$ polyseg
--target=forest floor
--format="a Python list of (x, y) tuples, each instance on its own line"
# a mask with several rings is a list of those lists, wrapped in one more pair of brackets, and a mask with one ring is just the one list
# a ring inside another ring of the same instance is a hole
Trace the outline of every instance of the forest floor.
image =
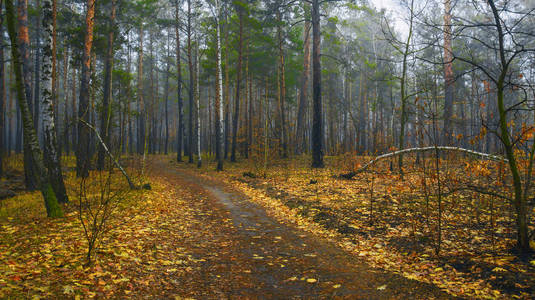
[[(236, 163), (226, 163), (224, 172), (216, 172), (214, 162), (207, 159), (200, 170), (193, 164), (179, 164), (183, 168), (187, 168), (209, 179), (222, 181), (246, 194), (254, 202), (264, 208), (279, 221), (293, 224), (297, 228), (329, 240), (372, 267), (393, 272), (407, 278), (433, 284), (452, 295), (469, 298), (513, 298), (532, 299), (535, 295), (535, 257), (518, 255), (513, 247), (515, 234), (512, 210), (507, 202), (458, 193), (443, 198), (440, 251), (437, 256), (436, 199), (432, 198), (426, 204), (421, 195), (420, 176), (408, 174), (402, 179), (396, 174), (388, 172), (381, 174), (362, 173), (350, 181), (337, 178), (339, 174), (347, 172), (349, 164), (361, 165), (370, 159), (365, 157), (352, 158), (340, 157), (327, 157), (325, 169), (310, 169), (308, 156), (288, 160), (271, 160), (265, 177), (261, 158), (259, 163), (243, 160)], [(466, 176), (465, 169), (455, 171), (461, 177)], [(389, 168), (387, 164), (378, 167), (385, 170)]]
[[(65, 178), (72, 203), (66, 209), (65, 218), (53, 220), (46, 219), (40, 193), (25, 193), (0, 201), (0, 298), (73, 298), (214, 298), (402, 298), (423, 299), (460, 297), (465, 298), (529, 298), (533, 295), (534, 261), (520, 259), (506, 250), (496, 251), (490, 256), (461, 253), (452, 254), (454, 246), (445, 245), (441, 257), (436, 257), (425, 246), (415, 247), (411, 241), (400, 241), (406, 234), (403, 221), (395, 224), (396, 214), (388, 211), (379, 201), (376, 215), (385, 221), (366, 226), (367, 214), (357, 204), (367, 207), (366, 201), (356, 197), (367, 192), (363, 182), (334, 180), (332, 174), (340, 169), (311, 170), (305, 167), (307, 161), (280, 162), (270, 167), (266, 178), (258, 177), (259, 169), (249, 162), (225, 163), (225, 172), (215, 172), (213, 162), (206, 163), (200, 171), (194, 164), (176, 163), (172, 155), (149, 158), (146, 176), (152, 186), (152, 191), (132, 191), (111, 220), (112, 229), (98, 249), (95, 263), (89, 267), (83, 265), (87, 246), (75, 207), (78, 184), (71, 169)], [(118, 173), (113, 184), (124, 185), (122, 177)], [(383, 178), (384, 185), (393, 185), (392, 178)], [(506, 245), (496, 242), (493, 248), (506, 249)], [(382, 232), (384, 226), (401, 230)], [(346, 199), (348, 193), (356, 195), (352, 201)], [(445, 232), (445, 240), (453, 239)], [(348, 210), (347, 203), (355, 206)]]
[[(196, 298), (200, 299), (271, 298), (412, 298), (439, 299), (452, 297), (431, 284), (426, 284), (371, 267), (326, 240), (279, 221), (267, 214), (265, 209), (251, 201), (249, 197), (227, 184), (215, 179), (206, 179), (169, 161), (167, 157), (148, 162), (147, 178), (151, 180), (152, 190), (132, 192), (111, 220), (113, 227), (98, 249), (96, 261), (89, 267), (84, 265), (86, 244), (75, 207), (78, 182), (70, 171), (66, 177), (71, 203), (64, 218), (52, 220), (46, 218), (39, 192), (25, 193), (3, 201), (0, 207), (0, 299), (41, 298), (70, 299), (101, 298)], [(112, 184), (119, 185), (122, 178), (118, 173)]]

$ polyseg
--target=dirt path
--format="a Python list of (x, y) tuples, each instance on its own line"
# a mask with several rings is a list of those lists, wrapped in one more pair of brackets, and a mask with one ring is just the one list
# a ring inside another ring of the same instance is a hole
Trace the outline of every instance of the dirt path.
[[(297, 298), (337, 298), (390, 299), (394, 298), (411, 299), (439, 299), (451, 297), (432, 285), (421, 283), (379, 270), (370, 268), (356, 257), (348, 254), (331, 244), (279, 222), (267, 215), (263, 208), (247, 200), (245, 196), (220, 183), (204, 179), (174, 163), (160, 161), (155, 163), (156, 175), (177, 189), (187, 190), (193, 195), (192, 199), (201, 211), (205, 212), (207, 224), (215, 224), (216, 236), (209, 238), (218, 240), (216, 248), (203, 247), (203, 236), (196, 236), (200, 245), (196, 251), (198, 256), (205, 259), (200, 270), (191, 274), (190, 278), (191, 288), (186, 281), (183, 287), (191, 296), (205, 298), (276, 298), (280, 299)], [(198, 281), (205, 287), (199, 291)], [(188, 242), (194, 246), (195, 238)]]

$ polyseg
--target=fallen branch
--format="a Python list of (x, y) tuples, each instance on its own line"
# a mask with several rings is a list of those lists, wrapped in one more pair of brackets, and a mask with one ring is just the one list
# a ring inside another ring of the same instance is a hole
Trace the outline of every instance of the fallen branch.
[(500, 156), (484, 153), (479, 152), (467, 149), (457, 147), (445, 146), (429, 146), (431, 147), (414, 148), (404, 149), (381, 155), (370, 161), (360, 168), (358, 170), (343, 174), (340, 174), (339, 177), (345, 179), (352, 179), (356, 175), (366, 170), (371, 166), (381, 160), (392, 157), (408, 153), (416, 152), (439, 151), (447, 151), (460, 152), (480, 157), (491, 160), (497, 161), (508, 162), (507, 159)]
[(81, 124), (82, 123), (93, 131), (105, 151), (114, 163), (116, 167), (120, 170), (127, 180), (130, 188), (133, 189), (137, 189), (137, 188), (132, 181), (124, 169), (109, 150), (107, 146), (102, 139), (98, 132), (92, 125), (81, 119), (80, 120)]

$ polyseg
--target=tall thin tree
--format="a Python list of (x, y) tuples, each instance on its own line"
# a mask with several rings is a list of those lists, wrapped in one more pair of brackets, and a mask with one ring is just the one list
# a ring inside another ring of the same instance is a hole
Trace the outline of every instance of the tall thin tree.
[(87, 0), (86, 5), (86, 23), (83, 55), (82, 60), (82, 67), (80, 83), (78, 110), (78, 135), (76, 157), (76, 171), (78, 177), (86, 178), (89, 174), (90, 160), (90, 132), (88, 127), (83, 124), (83, 121), (90, 123), (90, 109), (89, 101), (90, 87), (91, 63), (91, 50), (93, 42), (93, 33), (95, 9), (95, 0)]
[(37, 176), (36, 175), (37, 183), (43, 196), (48, 217), (59, 217), (63, 215), (61, 207), (58, 202), (51, 185), (48, 180), (47, 171), (44, 165), (42, 154), (38, 142), (32, 118), (32, 114), (29, 108), (27, 100), (22, 70), (21, 56), (19, 50), (17, 38), (15, 14), (12, 0), (5, 0), (6, 16), (8, 31), (11, 43), (11, 49), (12, 59), (16, 80), (17, 101), (20, 109), (23, 122), (24, 141), (28, 144), (29, 154), (31, 157)]
[(179, 21), (179, 0), (175, 0), (175, 26), (176, 48), (176, 53), (177, 75), (177, 88), (178, 110), (178, 120), (177, 143), (177, 161), (180, 162), (182, 161), (183, 137), (184, 128), (183, 127), (183, 112), (182, 89), (182, 83), (181, 60), (180, 38)]
[[(109, 26), (106, 56), (105, 60), (104, 81), (102, 108), (100, 119), (100, 135), (106, 145), (109, 147), (109, 130), (111, 119), (112, 110), (111, 109), (112, 79), (112, 75), (114, 56), (115, 23), (117, 0), (111, 0), (111, 9), (108, 26)], [(103, 145), (99, 143), (98, 151), (97, 170), (104, 170), (104, 163), (106, 154)]]
[(238, 52), (238, 60), (236, 72), (236, 78), (235, 99), (233, 120), (232, 127), (232, 136), (231, 155), (230, 162), (236, 162), (237, 133), (238, 133), (239, 110), (240, 108), (240, 89), (242, 68), (243, 46), (243, 14), (241, 4), (237, 4), (235, 5), (238, 16), (239, 21)]
[(220, 20), (221, 13), (220, 10), (220, 5), (219, 0), (215, 0), (216, 8), (215, 16), (216, 22), (215, 24), (216, 28), (216, 96), (216, 145), (217, 167), (218, 172), (223, 170), (223, 155), (222, 151), (223, 145), (223, 122), (224, 118), (223, 113), (222, 77), (221, 54), (221, 43)]
[(450, 145), (452, 141), (452, 127), (451, 122), (453, 106), (454, 90), (453, 58), (452, 41), (451, 4), (451, 0), (444, 0), (444, 78), (445, 82), (444, 107), (444, 113), (443, 117), (444, 121), (444, 141), (446, 145)]
[(321, 85), (320, 44), (320, 0), (312, 0), (312, 18), (313, 40), (313, 55), (312, 53), (313, 61), (313, 116), (312, 139), (312, 168), (320, 168), (324, 167), (323, 156), (323, 123)]
[(55, 125), (55, 118), (53, 100), (53, 86), (52, 82), (53, 74), (53, 66), (52, 61), (55, 54), (52, 47), (53, 41), (53, 0), (44, 0), (42, 10), (42, 23), (44, 31), (42, 52), (41, 77), (41, 95), (42, 117), (44, 147), (44, 158), (45, 164), (48, 169), (49, 180), (57, 198), (60, 203), (64, 203), (68, 202), (68, 198), (63, 179), (56, 134)]
[[(28, 23), (28, 4), (27, 0), (18, 0), (17, 6), (18, 18), (18, 28), (17, 41), (20, 53), (20, 57), (22, 66), (22, 79), (25, 86), (25, 96), (30, 114), (33, 114), (33, 104), (31, 79), (30, 58), (30, 45)], [(26, 140), (23, 141), (24, 155), (24, 162), (25, 180), (26, 188), (29, 190), (36, 190), (38, 187), (35, 168), (33, 167), (35, 163), (32, 160), (31, 150)]]

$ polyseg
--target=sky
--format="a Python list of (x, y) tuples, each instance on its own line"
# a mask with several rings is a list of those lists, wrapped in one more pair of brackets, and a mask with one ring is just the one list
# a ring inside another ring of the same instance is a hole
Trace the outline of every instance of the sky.
[(399, 6), (399, 0), (369, 0), (370, 3), (380, 10), (380, 9), (385, 8), (391, 15), (394, 19), (394, 24), (395, 30), (399, 33), (404, 37), (407, 35), (406, 31), (408, 31), (408, 27), (406, 23), (402, 19), (399, 13), (400, 4)]
[(382, 9), (380, 8), (385, 8), (390, 11), (397, 6), (394, 1), (395, 0), (371, 0), (370, 3), (374, 4), (377, 8)]

